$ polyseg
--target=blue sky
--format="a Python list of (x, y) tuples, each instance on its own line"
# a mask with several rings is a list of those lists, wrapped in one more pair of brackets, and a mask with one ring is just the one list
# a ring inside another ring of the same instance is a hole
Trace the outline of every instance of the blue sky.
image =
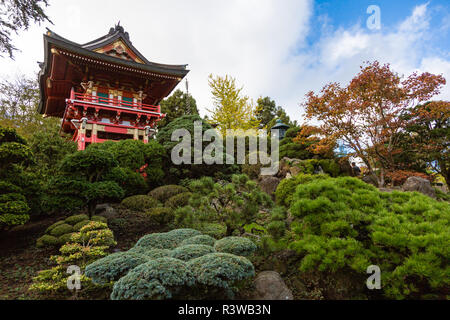
[[(0, 76), (9, 77), (19, 73), (32, 75), (38, 71), (37, 62), (43, 60), (43, 45), (42, 36), (46, 27), (75, 42), (84, 43), (103, 35), (119, 20), (129, 34), (133, 43), (149, 60), (162, 63), (189, 64), (189, 90), (196, 100), (202, 114), (213, 106), (208, 83), (208, 75), (230, 75), (236, 78), (238, 84), (244, 87), (243, 92), (255, 101), (260, 96), (269, 96), (282, 106), (293, 119), (302, 120), (303, 111), (301, 104), (308, 90), (318, 91), (329, 82), (339, 82), (344, 85), (356, 74), (364, 61), (378, 60), (383, 63), (391, 63), (392, 68), (400, 74), (406, 76), (415, 71), (442, 74), (450, 81), (450, 0), (390, 0), (337, 0), (333, 1), (291, 0), (198, 0), (194, 1), (176, 0), (132, 0), (132, 7), (120, 0), (81, 0), (75, 1), (51, 0), (47, 11), (54, 24), (37, 25), (13, 38), (21, 52), (17, 54), (15, 61), (0, 58)], [(369, 30), (365, 24), (369, 16), (366, 12), (368, 5), (379, 5), (381, 14), (381, 30)], [(438, 98), (450, 100), (450, 86), (446, 85)], [(184, 90), (184, 83), (178, 87)]]
[(376, 5), (380, 7), (381, 13), (381, 22), (382, 32), (388, 32), (390, 28), (394, 28), (409, 16), (415, 7), (428, 3), (430, 19), (430, 28), (436, 30), (436, 34), (430, 43), (435, 44), (440, 50), (450, 51), (450, 9), (448, 0), (432, 0), (428, 1), (420, 0), (356, 0), (320, 0), (314, 2), (313, 11), (313, 17), (311, 27), (311, 31), (308, 37), (308, 44), (313, 45), (321, 36), (324, 22), (328, 23), (328, 27), (333, 29), (342, 28), (350, 28), (357, 24), (364, 26), (369, 15), (365, 12), (370, 5)]

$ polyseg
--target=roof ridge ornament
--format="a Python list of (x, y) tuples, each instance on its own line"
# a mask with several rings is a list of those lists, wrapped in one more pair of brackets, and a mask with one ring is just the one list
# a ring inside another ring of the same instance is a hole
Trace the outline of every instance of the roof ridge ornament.
[(113, 27), (111, 27), (108, 34), (111, 35), (112, 35), (117, 32), (121, 33), (127, 40), (131, 42), (129, 37), (129, 33), (127, 32), (125, 32), (124, 27), (120, 25), (120, 19), (117, 24)]

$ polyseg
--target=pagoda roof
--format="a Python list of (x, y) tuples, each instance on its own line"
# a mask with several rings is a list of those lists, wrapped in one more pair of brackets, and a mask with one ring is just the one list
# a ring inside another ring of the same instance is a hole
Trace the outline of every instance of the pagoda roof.
[[(100, 67), (129, 73), (142, 78), (165, 80), (169, 91), (156, 99), (158, 101), (171, 91), (184, 77), (188, 73), (187, 64), (179, 65), (155, 63), (148, 60), (134, 47), (127, 32), (125, 32), (123, 27), (118, 24), (115, 27), (111, 28), (107, 34), (101, 37), (83, 44), (76, 43), (61, 36), (48, 29), (44, 36), (44, 62), (39, 63), (41, 69), (39, 74), (39, 78), (41, 90), (41, 101), (37, 111), (43, 113), (47, 113), (45, 105), (47, 97), (45, 88), (46, 82), (53, 71), (54, 55), (62, 55), (67, 59), (84, 63), (94, 64)], [(70, 77), (67, 73), (60, 81), (68, 82)], [(64, 84), (64, 91), (70, 90), (69, 84)], [(58, 79), (52, 78), (52, 81)]]
[[(44, 47), (47, 49), (50, 45), (54, 45), (60, 48), (69, 50), (76, 53), (90, 57), (100, 59), (114, 63), (125, 64), (132, 67), (159, 73), (180, 76), (184, 76), (190, 71), (186, 69), (187, 64), (180, 65), (164, 64), (152, 62), (146, 59), (132, 44), (129, 38), (128, 32), (125, 32), (123, 27), (117, 24), (115, 27), (110, 29), (109, 33), (99, 38), (83, 44), (78, 44), (59, 35), (47, 28), (47, 32), (44, 36)], [(141, 62), (126, 60), (100, 52), (98, 50), (117, 41), (121, 41), (138, 57)]]

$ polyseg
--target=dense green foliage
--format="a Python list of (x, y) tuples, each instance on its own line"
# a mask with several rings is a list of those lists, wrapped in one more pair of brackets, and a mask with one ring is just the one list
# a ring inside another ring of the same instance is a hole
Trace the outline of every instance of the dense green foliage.
[(0, 188), (3, 194), (0, 198), (0, 230), (7, 229), (17, 225), (21, 225), (27, 222), (29, 218), (30, 207), (26, 199), (27, 193), (21, 187), (21, 183), (25, 175), (22, 168), (30, 165), (33, 161), (33, 155), (25, 140), (14, 131), (16, 130), (0, 127)]
[(214, 247), (217, 252), (229, 253), (240, 256), (250, 256), (256, 251), (257, 247), (250, 239), (241, 237), (226, 237), (216, 241)]
[(156, 300), (165, 299), (170, 299), (172, 296), (172, 292), (182, 287), (193, 285), (195, 280), (190, 270), (185, 263), (180, 260), (172, 258), (159, 258), (140, 265), (135, 268), (115, 283), (111, 295), (111, 300), (135, 300), (152, 299)]
[(165, 206), (172, 209), (177, 209), (177, 208), (185, 206), (189, 204), (189, 201), (192, 195), (192, 193), (190, 192), (185, 192), (178, 194), (171, 197), (165, 202)]
[(206, 286), (217, 287), (226, 289), (229, 297), (234, 296), (231, 290), (231, 286), (236, 282), (254, 276), (255, 272), (253, 265), (248, 259), (227, 253), (211, 253), (189, 261), (187, 265), (196, 277), (196, 282)]
[[(238, 282), (254, 276), (254, 267), (247, 259), (226, 253), (216, 253), (215, 248), (211, 246), (216, 240), (212, 238), (201, 234), (197, 230), (189, 229), (176, 229), (166, 233), (154, 233), (143, 236), (130, 251), (111, 254), (86, 266), (85, 276), (92, 278), (95, 284), (114, 284), (110, 299), (115, 300), (165, 299), (185, 297), (199, 298), (212, 297), (220, 291), (229, 297), (233, 296), (234, 285)], [(245, 249), (241, 246), (241, 251), (247, 251), (251, 249)], [(234, 242), (238, 242), (239, 238), (234, 238)]]
[[(81, 228), (79, 232), (72, 235), (69, 243), (67, 243), (60, 248), (60, 255), (52, 256), (50, 259), (56, 266), (50, 269), (41, 271), (33, 280), (33, 282), (29, 289), (40, 293), (46, 297), (61, 297), (66, 296), (70, 292), (67, 287), (68, 279), (71, 275), (67, 273), (68, 266), (75, 265), (79, 267), (83, 273), (86, 265), (98, 259), (107, 255), (108, 248), (116, 244), (113, 234), (105, 223), (93, 221)], [(84, 273), (80, 274), (81, 291), (77, 290), (76, 294), (82, 294), (98, 289)]]
[[(202, 124), (202, 137), (205, 131), (212, 128), (210, 124), (197, 115), (184, 115), (172, 121), (160, 130), (157, 135), (157, 140), (164, 148), (168, 156), (170, 156), (173, 148), (182, 141), (172, 141), (172, 133), (176, 130), (181, 129), (186, 130), (190, 133), (191, 159), (191, 164), (170, 165), (166, 168), (169, 176), (169, 180), (176, 182), (184, 178), (198, 178), (204, 176), (213, 176), (221, 178), (230, 176), (231, 174), (239, 172), (239, 167), (236, 165), (228, 165), (225, 160), (222, 164), (193, 164), (194, 146), (194, 122), (199, 120)], [(203, 142), (201, 150), (202, 154), (204, 149), (210, 142)], [(224, 160), (226, 156), (228, 155), (224, 154)]]
[(129, 209), (139, 211), (154, 208), (158, 206), (159, 202), (154, 198), (150, 196), (142, 195), (134, 195), (136, 196), (131, 196), (126, 198), (122, 200), (121, 205), (122, 206)]
[(93, 280), (93, 282), (97, 284), (104, 284), (112, 281), (116, 281), (127, 274), (132, 269), (141, 264), (148, 262), (150, 259), (148, 256), (134, 252), (120, 252), (111, 254), (88, 265), (85, 270), (85, 275)]
[(269, 196), (265, 193), (261, 191), (255, 182), (250, 180), (246, 175), (232, 175), (232, 183), (215, 183), (212, 178), (208, 177), (191, 181), (189, 185), (192, 195), (189, 201), (189, 205), (175, 210), (175, 223), (179, 226), (200, 228), (204, 233), (203, 225), (207, 223), (220, 223), (226, 226), (226, 232), (228, 236), (235, 232), (243, 233), (243, 225), (253, 222), (261, 208), (272, 206), (272, 202)]
[(283, 179), (277, 187), (275, 194), (277, 204), (287, 206), (285, 207), (290, 207), (292, 201), (292, 197), (295, 192), (297, 186), (300, 184), (308, 183), (308, 182), (319, 179), (324, 179), (328, 177), (327, 175), (318, 175), (304, 174), (300, 174), (289, 179)]
[(169, 97), (165, 99), (160, 102), (161, 112), (167, 114), (158, 124), (158, 128), (162, 128), (169, 123), (175, 119), (184, 115), (198, 115), (199, 113), (197, 108), (196, 101), (192, 96), (178, 89), (177, 89)]
[(183, 193), (189, 191), (184, 187), (176, 185), (165, 185), (160, 187), (156, 188), (149, 192), (149, 196), (150, 196), (163, 203), (164, 203), (170, 198), (178, 194)]
[(91, 219), (85, 214), (79, 214), (70, 216), (63, 220), (58, 221), (47, 228), (44, 235), (40, 237), (36, 240), (36, 246), (40, 248), (41, 247), (55, 247), (63, 245), (71, 240), (71, 236), (76, 232), (78, 232), (86, 225), (93, 221), (106, 223), (107, 219), (103, 217), (99, 216), (92, 216)]
[(149, 234), (143, 237), (136, 243), (135, 247), (148, 247), (162, 249), (173, 249), (179, 245), (182, 241), (188, 238), (202, 234), (198, 231), (193, 229), (177, 229), (166, 233), (155, 233)]
[(183, 240), (180, 245), (185, 246), (183, 245), (194, 244), (200, 244), (210, 246), (214, 246), (215, 241), (216, 241), (213, 237), (206, 235), (200, 235), (196, 236)]
[(215, 250), (212, 246), (200, 244), (187, 244), (178, 247), (172, 250), (170, 256), (173, 258), (180, 259), (178, 260), (188, 261), (197, 258), (206, 254), (212, 253), (216, 251)]
[[(110, 141), (100, 144), (94, 144), (89, 146), (88, 149), (100, 149), (110, 152), (121, 168), (125, 169), (126, 174), (129, 175), (129, 170), (135, 172), (147, 165), (144, 171), (147, 175), (147, 182), (149, 187), (159, 185), (164, 177), (164, 172), (162, 168), (163, 161), (165, 158), (165, 150), (159, 143), (154, 140), (151, 140), (146, 144), (138, 140), (132, 140), (122, 140), (115, 142)], [(147, 191), (148, 187), (144, 187), (139, 193), (144, 193)]]
[(390, 298), (417, 298), (425, 296), (442, 297), (449, 284), (448, 270), (446, 263), (450, 257), (447, 249), (450, 243), (450, 207), (448, 203), (438, 202), (422, 194), (399, 192), (384, 193), (357, 179), (348, 177), (311, 179), (311, 175), (297, 180), (299, 182), (291, 201), (290, 210), (294, 217), (291, 228), (284, 241), (292, 249), (296, 251), (303, 257), (299, 266), (300, 270), (304, 272), (317, 269), (322, 272), (342, 272), (350, 270), (356, 274), (365, 273), (368, 265), (378, 265), (382, 271), (383, 293)]

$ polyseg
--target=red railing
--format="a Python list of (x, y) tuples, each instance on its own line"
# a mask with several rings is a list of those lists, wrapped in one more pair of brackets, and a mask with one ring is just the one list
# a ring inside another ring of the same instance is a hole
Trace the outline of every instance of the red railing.
[(152, 112), (161, 113), (160, 106), (155, 106), (141, 103), (137, 102), (137, 103), (121, 100), (123, 99), (100, 97), (102, 96), (95, 96), (87, 94), (81, 93), (77, 93), (72, 90), (70, 98), (73, 102), (85, 102), (93, 104), (100, 106), (111, 107), (115, 107), (128, 108), (138, 110), (148, 111)]

